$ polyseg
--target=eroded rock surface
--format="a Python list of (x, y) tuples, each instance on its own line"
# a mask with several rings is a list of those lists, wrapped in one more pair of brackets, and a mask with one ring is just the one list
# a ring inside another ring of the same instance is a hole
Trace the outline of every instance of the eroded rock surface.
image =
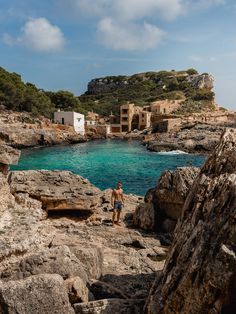
[(9, 179), (12, 194), (24, 193), (28, 193), (30, 197), (41, 201), (44, 209), (49, 210), (76, 210), (87, 211), (88, 213), (93, 213), (96, 209), (97, 206), (101, 205), (101, 191), (90, 183), (89, 181), (80, 176), (75, 175), (68, 171), (35, 171), (20, 171), (12, 172)]
[(134, 215), (134, 224), (146, 230), (155, 230), (159, 232), (172, 232), (178, 219), (181, 215), (184, 203), (190, 189), (195, 179), (201, 170), (194, 167), (181, 167), (183, 168), (178, 168), (174, 171), (165, 171), (162, 175), (157, 184), (157, 187), (149, 190), (146, 194), (145, 199), (145, 203), (140, 204), (137, 208)]
[(56, 274), (48, 275), (42, 274), (44, 275), (32, 276), (24, 280), (10, 281), (0, 285), (0, 313), (7, 313), (11, 314), (20, 313), (28, 314), (37, 313), (52, 314), (50, 313), (73, 314), (74, 312), (69, 300), (66, 288), (62, 277)]
[(186, 200), (181, 218), (178, 222), (174, 235), (174, 241), (168, 255), (162, 277), (157, 280), (153, 288), (146, 306), (146, 313), (166, 313), (196, 314), (235, 313), (236, 309), (235, 295), (236, 287), (236, 226), (235, 221), (236, 199), (236, 130), (229, 129), (225, 131), (217, 148), (206, 162), (194, 183)]
[(67, 143), (78, 143), (86, 141), (84, 137), (79, 134), (75, 132), (72, 126), (60, 125), (53, 124), (50, 120), (44, 117), (35, 118), (31, 115), (27, 113), (21, 113), (4, 110), (0, 112), (0, 142), (4, 143), (10, 146), (17, 148), (24, 148), (38, 146), (54, 145), (58, 144)]
[[(125, 195), (125, 205), (122, 215), (122, 225), (113, 227), (111, 221), (112, 214), (110, 200), (112, 190), (101, 191), (84, 179), (69, 172), (34, 171), (12, 172), (8, 178), (0, 173), (0, 262), (0, 313), (17, 313), (21, 314), (32, 313), (32, 308), (38, 313), (71, 313), (75, 312), (84, 313), (88, 310), (93, 313), (107, 313), (111, 310), (117, 313), (142, 313), (141, 309), (158, 272), (163, 268), (166, 251), (161, 245), (155, 234), (145, 234), (132, 228), (132, 216), (136, 207), (144, 199), (133, 195)], [(89, 210), (89, 216), (80, 214)], [(45, 297), (44, 306), (38, 307)]]

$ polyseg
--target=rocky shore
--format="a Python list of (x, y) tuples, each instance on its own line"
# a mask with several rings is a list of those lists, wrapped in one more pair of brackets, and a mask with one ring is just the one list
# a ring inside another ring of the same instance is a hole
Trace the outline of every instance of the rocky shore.
[(112, 227), (110, 198), (111, 190), (101, 191), (84, 178), (67, 171), (26, 171), (8, 172), (8, 165), (17, 162), (20, 155), (18, 151), (4, 144), (0, 146), (0, 304), (0, 313), (17, 313), (21, 314), (42, 313), (128, 313), (147, 314), (162, 313), (230, 313), (236, 310), (234, 294), (236, 273), (235, 243), (236, 173), (236, 130), (228, 129), (222, 134), (220, 143), (208, 159), (201, 170), (189, 167), (165, 172), (155, 187), (148, 191), (144, 199), (134, 195), (125, 195), (125, 204), (121, 226)]
[(4, 143), (13, 147), (21, 149), (24, 148), (42, 146), (49, 146), (63, 144), (79, 143), (87, 140), (75, 132), (73, 128), (69, 126), (53, 124), (50, 120), (44, 117), (37, 118), (33, 118), (31, 114), (25, 113), (10, 112), (5, 110), (0, 110), (0, 143)]

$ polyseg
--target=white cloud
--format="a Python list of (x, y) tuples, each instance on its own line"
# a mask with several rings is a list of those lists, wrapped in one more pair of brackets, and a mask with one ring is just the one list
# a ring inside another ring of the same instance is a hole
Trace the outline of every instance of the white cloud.
[[(66, 4), (68, 8), (68, 4), (74, 8), (78, 13), (83, 14), (91, 15), (103, 18), (107, 16), (115, 18), (121, 20), (134, 20), (148, 17), (152, 16), (156, 16), (160, 18), (168, 19), (172, 19), (176, 17), (182, 13), (183, 8), (184, 0), (118, 0), (77, 0), (67, 0)], [(65, 2), (65, 0), (60, 0), (61, 2)]]
[(165, 34), (162, 30), (155, 26), (147, 23), (143, 23), (142, 25), (136, 24), (128, 24), (118, 23), (110, 18), (103, 18), (98, 24), (98, 36), (100, 41), (107, 47), (117, 50), (136, 51), (136, 50), (143, 51), (156, 47), (162, 40)]
[(25, 24), (21, 30), (22, 34), (16, 38), (12, 38), (9, 34), (4, 34), (3, 39), (6, 44), (10, 46), (17, 44), (22, 45), (32, 50), (40, 52), (49, 52), (61, 50), (65, 44), (65, 39), (63, 34), (59, 27), (53, 25), (45, 18), (34, 18), (36, 19), (30, 18)]
[(115, 1), (115, 5), (114, 3), (116, 13), (122, 18), (129, 20), (133, 20), (147, 17), (152, 16), (160, 17), (168, 20), (175, 18), (181, 14), (183, 10), (183, 1), (181, 0), (124, 0), (118, 0), (120, 1)]
[[(124, 50), (128, 51), (139, 50), (147, 50), (155, 47), (160, 43), (163, 38), (164, 31), (158, 27), (157, 21), (161, 20), (170, 21), (193, 10), (210, 6), (215, 5), (223, 4), (225, 0), (58, 0), (64, 7), (65, 11), (71, 11), (73, 7), (73, 13), (85, 18), (92, 17), (97, 25), (97, 32), (100, 43), (110, 48), (117, 50)], [(156, 25), (152, 25), (154, 20)]]
[(213, 6), (217, 6), (226, 4), (226, 0), (196, 0), (189, 0), (189, 2), (186, 1), (186, 7), (188, 11), (192, 9), (205, 10)]
[(209, 64), (209, 62), (216, 62), (218, 60), (217, 57), (213, 56), (203, 56), (197, 55), (193, 55), (189, 57), (190, 60), (196, 63), (204, 63)]

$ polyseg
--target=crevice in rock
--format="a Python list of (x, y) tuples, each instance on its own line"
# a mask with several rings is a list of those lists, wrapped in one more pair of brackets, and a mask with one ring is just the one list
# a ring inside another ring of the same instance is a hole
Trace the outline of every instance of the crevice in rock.
[(48, 214), (47, 218), (53, 218), (53, 219), (65, 217), (67, 218), (79, 220), (85, 220), (89, 218), (93, 213), (91, 211), (87, 210), (81, 210), (68, 209), (64, 210), (48, 210), (47, 213)]

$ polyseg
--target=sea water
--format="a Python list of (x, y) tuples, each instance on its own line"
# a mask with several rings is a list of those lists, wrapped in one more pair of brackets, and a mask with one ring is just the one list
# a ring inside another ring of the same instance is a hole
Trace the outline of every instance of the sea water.
[(166, 170), (174, 170), (178, 167), (187, 166), (195, 166), (199, 167), (204, 163), (205, 157), (197, 155), (187, 154), (183, 152), (179, 151), (164, 153), (149, 152), (140, 142), (131, 140), (130, 141), (113, 139), (107, 140), (98, 140), (74, 145), (49, 147), (28, 149), (23, 150), (18, 166), (11, 167), (12, 170), (31, 170), (35, 169), (56, 170), (69, 170), (86, 178), (92, 183), (101, 189), (114, 188), (117, 181), (122, 181), (125, 193), (131, 193), (144, 196), (148, 189), (155, 187), (160, 175)]

